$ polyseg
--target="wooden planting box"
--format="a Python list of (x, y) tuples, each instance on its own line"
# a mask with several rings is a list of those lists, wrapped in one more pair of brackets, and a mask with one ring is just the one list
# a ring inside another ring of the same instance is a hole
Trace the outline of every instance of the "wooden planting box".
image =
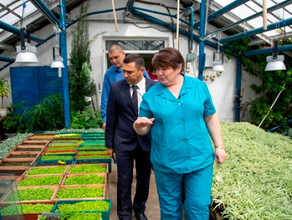
[[(60, 184), (60, 186), (85, 186), (98, 185), (106, 185), (108, 184), (107, 175), (106, 173), (97, 173), (81, 174), (77, 174), (73, 173), (75, 174), (66, 174), (62, 180)], [(78, 178), (79, 176), (81, 180), (83, 176), (84, 177), (87, 177), (94, 176), (92, 175), (100, 177), (105, 181), (102, 183), (84, 183), (86, 184), (79, 183), (75, 185), (67, 185), (66, 182), (68, 180), (73, 177), (74, 178)]]
[(67, 171), (66, 169), (66, 174), (72, 174), (76, 173), (75, 174), (79, 173), (83, 174), (88, 173), (94, 173), (89, 171), (91, 170), (85, 171), (87, 169), (82, 169), (82, 171), (80, 172), (76, 172), (72, 173), (71, 170), (77, 169), (86, 166), (90, 167), (91, 166), (100, 166), (105, 169), (106, 169), (106, 173), (110, 172), (109, 171), (109, 167), (107, 163), (94, 163), (90, 164), (86, 163), (88, 164), (79, 164), (69, 165)]
[[(97, 185), (77, 186), (62, 186), (57, 189), (54, 193), (53, 197), (52, 198), (53, 201), (66, 200), (77, 200), (75, 199), (82, 200), (102, 199), (106, 199), (107, 195), (107, 188), (105, 184), (97, 184)], [(71, 196), (69, 197), (64, 198), (60, 197), (60, 195), (62, 190), (67, 191), (67, 194)], [(79, 190), (81, 190), (83, 195), (87, 198), (83, 198), (82, 195), (78, 196), (73, 196), (77, 191), (77, 194)], [(101, 196), (97, 196), (99, 189), (102, 193), (102, 195)], [(89, 193), (84, 193), (84, 191), (86, 191), (89, 190)], [(87, 194), (91, 194), (93, 196), (91, 196)]]
[[(57, 166), (53, 165), (55, 166), (45, 166), (39, 167), (33, 166), (35, 167), (30, 167), (25, 174), (27, 176), (33, 176), (38, 175), (36, 176), (49, 175), (57, 175), (55, 174), (65, 175), (66, 171), (67, 173), (68, 166)], [(41, 173), (41, 171), (42, 169), (43, 171), (47, 169), (50, 170), (57, 171), (58, 167), (59, 169), (60, 167), (64, 167), (64, 171), (62, 172), (46, 173)], [(29, 174), (32, 173), (35, 172), (38, 174)], [(40, 172), (37, 172), (38, 169)]]
[(52, 140), (56, 134), (33, 134), (33, 135), (27, 138), (29, 140)]
[[(30, 187), (22, 186), (24, 187), (20, 186), (22, 187), (18, 187), (17, 186), (20, 203), (33, 203), (31, 202), (38, 203), (48, 203), (52, 202), (53, 195), (55, 194), (58, 188), (58, 186), (28, 186)], [(11, 202), (8, 197), (13, 195), (10, 193), (9, 193), (3, 197), (2, 203), (5, 204), (5, 203), (9, 204)]]
[(18, 185), (20, 185), (22, 181), (24, 181), (28, 179), (31, 180), (35, 180), (43, 178), (50, 178), (48, 179), (52, 178), (52, 176), (59, 178), (59, 179), (58, 183), (52, 185), (48, 184), (46, 185), (46, 183), (48, 183), (43, 181), (44, 184), (36, 185), (31, 185), (26, 187), (36, 186), (60, 186), (63, 181), (64, 177), (64, 175), (62, 174), (53, 174), (51, 175), (25, 175), (20, 178), (18, 178), (16, 182), (18, 186), (18, 187), (22, 187)]

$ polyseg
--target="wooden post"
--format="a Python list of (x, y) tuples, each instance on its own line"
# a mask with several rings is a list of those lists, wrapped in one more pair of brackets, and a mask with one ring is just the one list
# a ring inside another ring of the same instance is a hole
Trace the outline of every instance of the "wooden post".
[(263, 29), (266, 30), (267, 30), (267, 4), (266, 0), (263, 0)]

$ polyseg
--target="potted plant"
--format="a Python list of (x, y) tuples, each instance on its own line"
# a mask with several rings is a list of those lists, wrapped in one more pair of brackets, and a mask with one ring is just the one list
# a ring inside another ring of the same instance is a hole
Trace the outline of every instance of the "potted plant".
[(4, 97), (8, 97), (9, 93), (11, 93), (10, 86), (8, 83), (8, 81), (2, 77), (0, 79), (0, 89), (1, 103), (0, 114), (3, 118), (4, 117), (7, 115), (7, 110), (8, 109), (4, 108)]

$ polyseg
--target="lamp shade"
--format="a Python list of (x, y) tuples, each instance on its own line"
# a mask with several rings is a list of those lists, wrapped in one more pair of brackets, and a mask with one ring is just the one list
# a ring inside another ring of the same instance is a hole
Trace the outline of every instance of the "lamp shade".
[(268, 62), (266, 66), (265, 71), (271, 71), (282, 70), (286, 70), (286, 67), (283, 61), (284, 61), (284, 56), (282, 55), (278, 55), (276, 56), (269, 56), (266, 58), (267, 62)]
[(63, 58), (60, 56), (56, 56), (52, 63), (51, 64), (51, 68), (64, 68)]
[(216, 52), (214, 53), (213, 54), (213, 65), (212, 70), (218, 72), (222, 72), (224, 71), (223, 60), (223, 54), (219, 53), (220, 52)]
[(25, 46), (23, 50), (20, 45), (16, 47), (18, 54), (17, 54), (15, 62), (20, 63), (37, 63), (38, 61), (38, 59), (35, 53), (36, 51), (36, 47), (31, 45), (30, 43), (25, 43)]
[(224, 70), (224, 66), (220, 64), (216, 65), (215, 64), (212, 68), (213, 71), (218, 72), (223, 72)]
[(36, 63), (38, 62), (38, 58), (37, 58), (35, 53), (29, 52), (19, 52), (16, 57), (16, 58), (15, 62), (20, 63)]

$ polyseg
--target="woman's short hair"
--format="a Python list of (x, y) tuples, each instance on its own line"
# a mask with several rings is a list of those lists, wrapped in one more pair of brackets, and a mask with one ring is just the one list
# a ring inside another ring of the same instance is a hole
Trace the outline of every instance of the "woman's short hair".
[(152, 60), (152, 64), (155, 69), (159, 68), (157, 67), (167, 68), (171, 67), (174, 69), (178, 68), (181, 63), (182, 65), (182, 71), (184, 71), (184, 60), (179, 50), (172, 48), (166, 48), (161, 50), (156, 54), (155, 54)]

